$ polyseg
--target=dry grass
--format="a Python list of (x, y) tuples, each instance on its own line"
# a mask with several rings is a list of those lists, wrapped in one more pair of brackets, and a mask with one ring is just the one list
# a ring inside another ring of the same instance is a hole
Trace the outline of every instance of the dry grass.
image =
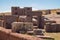
[(60, 33), (45, 33), (45, 35), (53, 37), (55, 40), (60, 40)]

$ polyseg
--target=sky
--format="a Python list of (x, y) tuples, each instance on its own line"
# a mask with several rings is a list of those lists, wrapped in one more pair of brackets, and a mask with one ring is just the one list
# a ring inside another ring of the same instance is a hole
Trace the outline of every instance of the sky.
[(39, 10), (52, 9), (56, 9), (60, 8), (60, 0), (0, 0), (0, 12), (11, 12), (11, 7), (14, 6), (14, 7), (17, 6), (22, 8), (23, 7), (32, 7), (33, 10)]

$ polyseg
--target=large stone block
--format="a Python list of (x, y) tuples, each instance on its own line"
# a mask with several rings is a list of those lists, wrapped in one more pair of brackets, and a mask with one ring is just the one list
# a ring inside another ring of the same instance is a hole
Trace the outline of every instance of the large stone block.
[(46, 32), (56, 32), (56, 23), (51, 23), (53, 24), (46, 24), (46, 29), (45, 27)]
[(3, 27), (4, 25), (4, 20), (0, 20), (0, 27)]
[(44, 35), (43, 30), (41, 29), (34, 29), (33, 32), (34, 30), (34, 35)]
[(33, 30), (33, 23), (29, 22), (13, 22), (12, 25), (12, 31), (15, 32), (26, 31), (24, 32), (31, 30)]
[(5, 26), (3, 27), (11, 29), (9, 28), (11, 28), (11, 24), (12, 22), (16, 22), (18, 20), (18, 16), (16, 15), (7, 15), (9, 16), (4, 16)]
[(18, 7), (11, 7), (11, 11), (12, 15), (29, 15), (27, 14), (31, 15), (32, 9), (32, 7), (26, 7), (22, 8)]
[(60, 24), (56, 24), (56, 32), (60, 32)]
[(27, 15), (23, 16), (19, 16), (19, 22), (32, 22), (32, 15), (31, 17), (29, 16), (25, 16)]

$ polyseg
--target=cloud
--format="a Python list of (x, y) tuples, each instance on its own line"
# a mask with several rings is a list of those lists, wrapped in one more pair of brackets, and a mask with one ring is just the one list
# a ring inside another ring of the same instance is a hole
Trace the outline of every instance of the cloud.
[(32, 7), (33, 12), (34, 10), (38, 10), (39, 9), (33, 8)]

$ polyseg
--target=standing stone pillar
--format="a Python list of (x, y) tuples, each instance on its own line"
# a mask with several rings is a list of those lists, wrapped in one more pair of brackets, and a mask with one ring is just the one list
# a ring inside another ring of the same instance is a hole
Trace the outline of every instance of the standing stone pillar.
[(37, 18), (38, 22), (38, 28), (43, 29), (44, 29), (44, 20), (42, 16), (38, 16), (38, 20)]

